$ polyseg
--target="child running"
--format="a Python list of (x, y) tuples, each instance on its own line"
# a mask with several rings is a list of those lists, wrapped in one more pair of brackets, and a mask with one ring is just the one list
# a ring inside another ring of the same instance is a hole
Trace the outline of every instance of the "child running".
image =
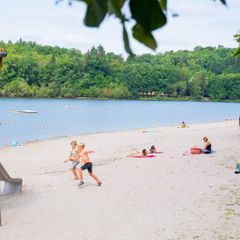
[(92, 163), (90, 158), (88, 154), (90, 153), (94, 153), (94, 151), (89, 151), (85, 150), (85, 144), (82, 143), (78, 145), (79, 153), (79, 161), (83, 163), (83, 164), (79, 169), (79, 179), (80, 181), (79, 186), (83, 185), (84, 184), (83, 177), (83, 171), (87, 169), (90, 176), (96, 181), (98, 186), (101, 186), (102, 183), (98, 178), (93, 172), (92, 167)]
[(76, 171), (76, 168), (79, 163), (78, 158), (79, 160), (79, 152), (77, 146), (77, 140), (76, 142), (75, 140), (71, 142), (72, 149), (69, 156), (67, 160), (63, 161), (66, 163), (70, 161), (72, 162), (72, 166), (71, 170), (74, 176), (74, 180), (78, 180), (79, 179)]

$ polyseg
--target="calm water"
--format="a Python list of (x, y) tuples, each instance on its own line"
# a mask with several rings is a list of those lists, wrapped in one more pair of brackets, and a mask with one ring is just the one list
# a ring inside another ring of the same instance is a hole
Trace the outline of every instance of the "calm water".
[[(43, 140), (63, 136), (68, 136), (107, 131), (123, 130), (127, 129), (151, 127), (166, 125), (178, 124), (182, 121), (189, 123), (197, 123), (223, 120), (227, 118), (237, 118), (240, 113), (240, 103), (229, 103), (173, 102), (143, 101), (125, 101), (83, 100), (61, 99), (8, 99), (0, 98), (0, 146), (9, 145), (14, 141), (21, 143), (37, 140)], [(13, 110), (20, 110), (22, 109), (31, 109), (39, 112), (36, 114), (18, 114), (10, 112)]]

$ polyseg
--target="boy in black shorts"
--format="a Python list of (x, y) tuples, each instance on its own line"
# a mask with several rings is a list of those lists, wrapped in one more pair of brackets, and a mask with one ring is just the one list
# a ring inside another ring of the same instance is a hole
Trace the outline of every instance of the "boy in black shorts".
[(85, 150), (85, 146), (82, 142), (78, 147), (79, 151), (79, 160), (84, 163), (83, 164), (79, 169), (79, 177), (80, 181), (79, 186), (83, 185), (84, 184), (83, 177), (83, 171), (87, 169), (90, 176), (96, 181), (98, 186), (101, 186), (102, 183), (94, 173), (93, 174), (92, 167), (92, 163), (90, 158), (88, 154), (90, 153), (94, 153), (94, 151), (87, 151)]

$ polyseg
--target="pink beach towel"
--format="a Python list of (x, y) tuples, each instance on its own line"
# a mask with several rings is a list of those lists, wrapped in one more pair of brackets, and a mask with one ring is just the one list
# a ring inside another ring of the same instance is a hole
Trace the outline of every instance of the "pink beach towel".
[(155, 155), (149, 155), (145, 156), (138, 155), (134, 156), (129, 156), (132, 158), (154, 158), (157, 156)]

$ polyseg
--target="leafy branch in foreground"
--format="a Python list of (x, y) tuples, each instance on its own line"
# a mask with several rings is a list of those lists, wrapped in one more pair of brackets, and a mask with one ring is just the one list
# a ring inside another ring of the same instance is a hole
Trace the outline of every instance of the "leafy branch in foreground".
[[(153, 35), (153, 31), (162, 28), (167, 22), (167, 4), (168, 0), (68, 0), (69, 5), (72, 5), (73, 1), (80, 1), (86, 3), (87, 6), (84, 19), (84, 24), (88, 27), (99, 27), (104, 20), (107, 15), (113, 15), (120, 20), (122, 27), (123, 40), (125, 49), (128, 54), (133, 55), (130, 44), (129, 39), (129, 34), (126, 29), (126, 24), (131, 24), (132, 20), (133, 20), (135, 24), (132, 28), (132, 35), (135, 39), (151, 49), (156, 50), (157, 46), (157, 42)], [(222, 4), (226, 5), (226, 0), (219, 0)], [(173, 14), (172, 17), (177, 17), (179, 14)], [(56, 0), (56, 4), (62, 1), (64, 0)], [(131, 13), (129, 17), (127, 13)]]
[(234, 52), (233, 56), (239, 56), (240, 58), (240, 33), (236, 34), (234, 36), (235, 41), (238, 43), (238, 47)]

